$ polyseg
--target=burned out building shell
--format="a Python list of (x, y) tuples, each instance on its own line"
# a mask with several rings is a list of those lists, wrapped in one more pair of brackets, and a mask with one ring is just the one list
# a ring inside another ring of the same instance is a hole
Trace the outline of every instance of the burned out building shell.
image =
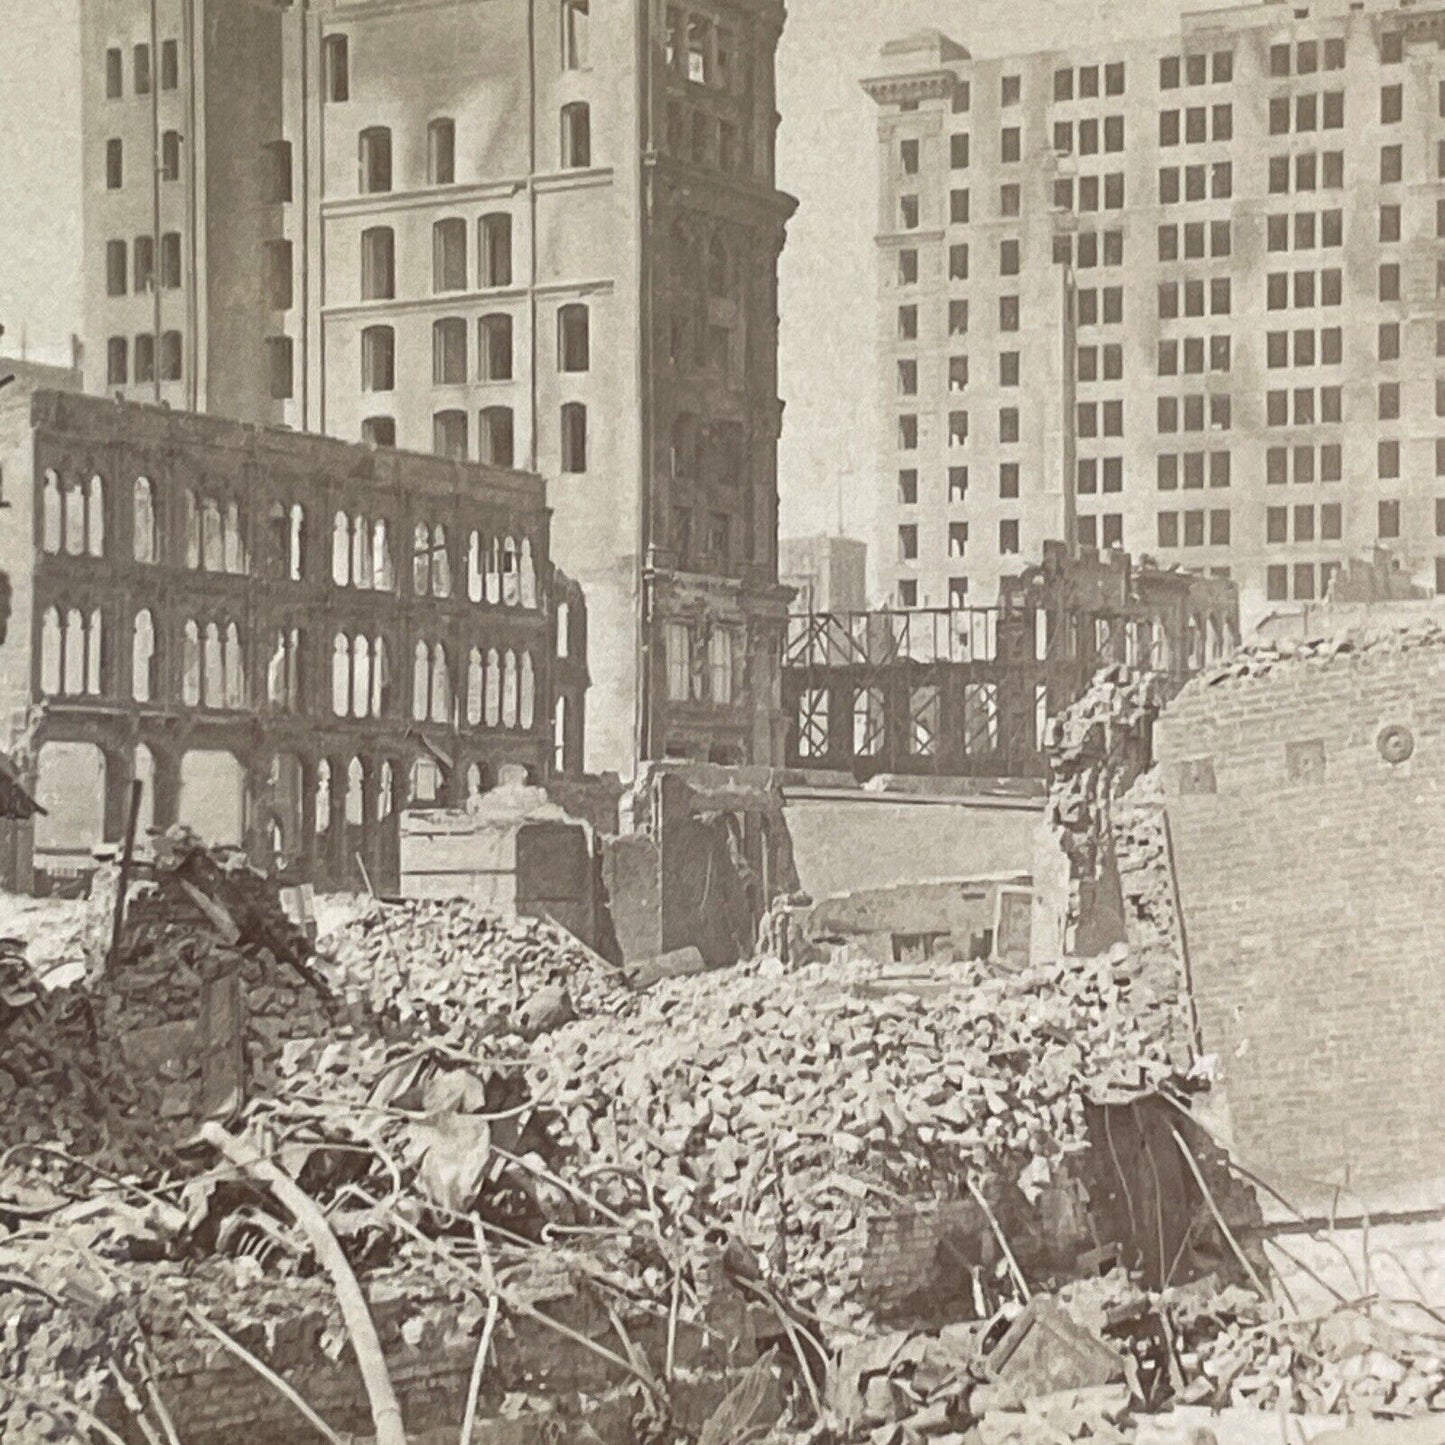
[(188, 822), (218, 841), (243, 842), (258, 861), (292, 863), (319, 885), (392, 882), (396, 873), (398, 813), (409, 804), (462, 804), (514, 763), (538, 780), (579, 765), (584, 733), (586, 614), (580, 588), (553, 570), (544, 482), (532, 474), (345, 443), (188, 414), (41, 391), (1, 421), (12, 509), (0, 533), (14, 610), (0, 671), (0, 698), (16, 732), (23, 731), (34, 787), (51, 814), (27, 847), (6, 850), (18, 885), (75, 868), (98, 842), (121, 838), (132, 778), (144, 780), (142, 823)]

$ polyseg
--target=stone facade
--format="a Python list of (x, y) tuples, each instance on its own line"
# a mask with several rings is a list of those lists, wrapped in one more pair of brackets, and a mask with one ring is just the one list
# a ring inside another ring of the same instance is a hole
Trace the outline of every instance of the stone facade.
[(318, 884), (362, 881), (395, 886), (397, 815), (410, 802), (456, 804), (494, 784), (502, 765), (521, 764), (535, 781), (580, 765), (586, 673), (586, 615), (579, 589), (553, 569), (543, 482), (531, 475), (41, 391), (3, 411), (4, 467), (15, 482), (0, 557), (13, 589), (12, 623), (0, 657), (0, 705), (20, 735), (49, 815), (35, 825), (35, 866), (45, 873), (77, 866), (96, 843), (121, 837), (131, 778), (144, 780), (143, 822), (187, 821), (218, 841), (244, 842), (257, 858), (302, 863)]

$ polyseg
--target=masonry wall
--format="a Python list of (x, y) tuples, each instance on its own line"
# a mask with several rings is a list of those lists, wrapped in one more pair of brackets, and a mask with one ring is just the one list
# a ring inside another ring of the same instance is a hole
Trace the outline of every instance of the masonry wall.
[[(1196, 681), (1171, 705), (1157, 729), (1190, 965), (1205, 1051), (1217, 1054), (1236, 1156), (1300, 1206), (1327, 1205), (1333, 1189), (1346, 1190), (1339, 1206), (1400, 1207), (1421, 1187), (1444, 1174), (1445, 1046), (1438, 1021), (1445, 970), (1439, 947), (1445, 910), (1445, 653), (1437, 633), (1417, 645), (1249, 664), (1263, 675)], [(1406, 728), (1414, 752), (1405, 762), (1386, 761), (1390, 728)]]

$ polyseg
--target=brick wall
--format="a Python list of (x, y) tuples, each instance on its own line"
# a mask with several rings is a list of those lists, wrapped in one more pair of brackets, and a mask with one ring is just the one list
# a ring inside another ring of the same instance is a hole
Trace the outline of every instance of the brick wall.
[[(1242, 660), (1217, 680), (1196, 680), (1167, 710), (1156, 731), (1203, 1047), (1219, 1055), (1225, 1104), (1237, 1157), (1300, 1205), (1325, 1205), (1337, 1187), (1377, 1208), (1407, 1205), (1445, 1171), (1445, 1029), (1441, 1028), (1445, 964), (1445, 635), (1429, 633), (1341, 651), (1322, 646), (1306, 657)], [(1415, 748), (1408, 760), (1392, 763), (1381, 754), (1382, 729), (1408, 727)]]

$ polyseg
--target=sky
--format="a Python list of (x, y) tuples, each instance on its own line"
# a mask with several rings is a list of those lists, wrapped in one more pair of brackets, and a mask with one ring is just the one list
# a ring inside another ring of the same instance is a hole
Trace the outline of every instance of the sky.
[[(1174, 25), (1182, 0), (791, 0), (778, 62), (779, 185), (800, 200), (780, 269), (780, 386), (786, 405), (779, 471), (783, 535), (836, 531), (867, 536), (877, 495), (874, 328), (876, 311), (873, 237), (877, 211), (876, 110), (858, 82), (877, 69), (877, 55), (885, 41), (930, 27), (941, 30), (980, 57), (1116, 33), (1118, 27), (1165, 29)], [(78, 0), (0, 0), (0, 114), (6, 142), (0, 149), (0, 320), (8, 329), (0, 349), (14, 353), (23, 345), (32, 359), (65, 362), (79, 321), (79, 231)]]

